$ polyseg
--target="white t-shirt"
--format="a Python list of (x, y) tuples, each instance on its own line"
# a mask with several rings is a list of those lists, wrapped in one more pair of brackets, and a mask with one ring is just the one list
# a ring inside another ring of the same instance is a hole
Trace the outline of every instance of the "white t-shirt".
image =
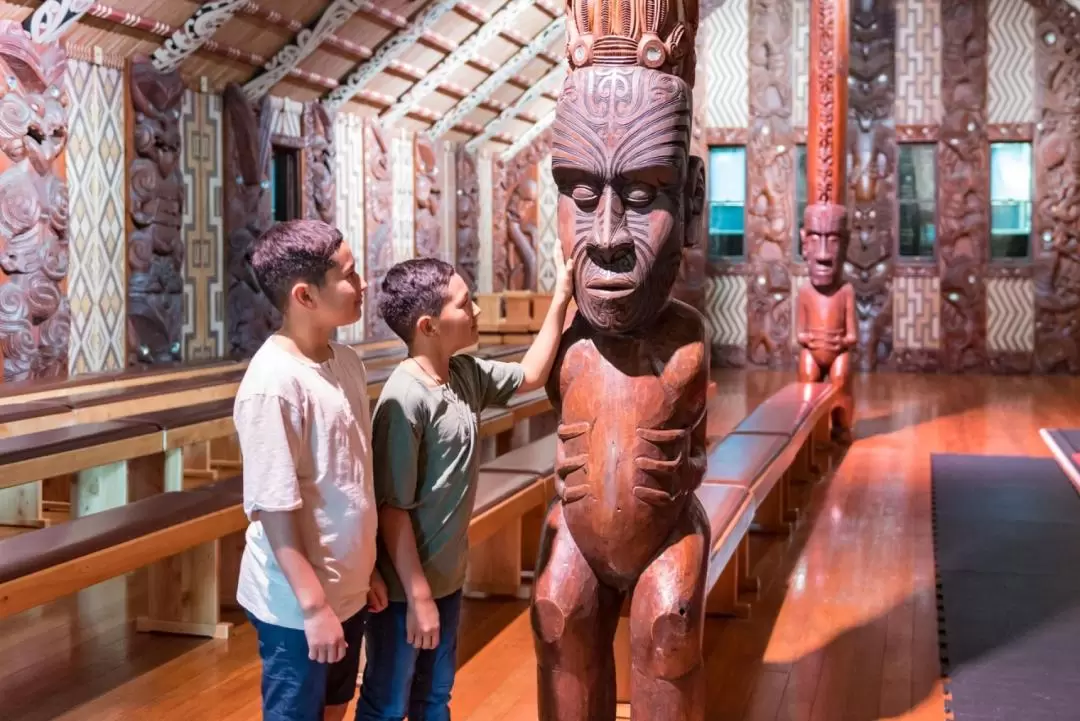
[(238, 581), (237, 601), (261, 622), (303, 630), (303, 615), (296, 596), (276, 560), (261, 522), (253, 518), (254, 512), (296, 510), (301, 544), (324, 590), (328, 603), (342, 622), (364, 608), (376, 552), (377, 510), (373, 493), (370, 419), (366, 370), (358, 354), (347, 346), (332, 344), (333, 356), (324, 363), (307, 362), (287, 351), (271, 336), (251, 359), (236, 396), (233, 416), (241, 444), (244, 484), (244, 510), (250, 520)]

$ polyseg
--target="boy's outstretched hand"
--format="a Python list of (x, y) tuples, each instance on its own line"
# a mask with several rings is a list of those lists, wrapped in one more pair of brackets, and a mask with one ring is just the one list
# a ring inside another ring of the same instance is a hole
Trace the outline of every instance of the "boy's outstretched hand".
[(388, 590), (385, 582), (377, 570), (374, 570), (370, 580), (370, 587), (367, 596), (367, 605), (370, 612), (374, 613), (378, 613), (384, 610), (388, 605)]

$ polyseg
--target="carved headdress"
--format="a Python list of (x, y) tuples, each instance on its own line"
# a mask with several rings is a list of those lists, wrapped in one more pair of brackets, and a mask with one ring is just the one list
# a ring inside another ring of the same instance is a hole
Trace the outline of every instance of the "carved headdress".
[(572, 70), (589, 66), (638, 66), (657, 70), (681, 78), (692, 88), (695, 80), (695, 38), (698, 26), (698, 0), (567, 0), (568, 36), (567, 53)]

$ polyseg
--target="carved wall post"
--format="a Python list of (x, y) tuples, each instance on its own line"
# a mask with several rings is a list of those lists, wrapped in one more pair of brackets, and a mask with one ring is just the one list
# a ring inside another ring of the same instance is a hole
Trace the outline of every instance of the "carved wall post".
[(539, 164), (550, 151), (552, 136), (550, 131), (545, 131), (509, 160), (502, 160), (497, 165), (494, 186), (493, 212), (495, 233), (493, 237), (493, 286), (495, 290), (537, 290), (537, 262), (539, 251)]
[(479, 236), (478, 227), (480, 206), (478, 170), (476, 164), (476, 155), (467, 150), (464, 144), (456, 149), (455, 160), (456, 186), (457, 190), (455, 201), (456, 229), (456, 236), (453, 240), (456, 247), (456, 269), (474, 293), (477, 289), (479, 274)]
[(67, 374), (70, 316), (65, 287), (68, 265), (68, 205), (63, 154), (67, 140), (68, 104), (65, 77), (67, 58), (58, 44), (42, 45), (32, 42), (30, 34), (14, 21), (1, 21), (0, 26), (0, 71), (7, 80), (0, 85), (5, 121), (0, 124), (0, 316), (0, 354), (5, 382)]
[(941, 293), (941, 369), (953, 372), (982, 368), (986, 363), (986, 295), (985, 274), (989, 251), (990, 227), (990, 169), (986, 111), (988, 80), (988, 0), (942, 0), (942, 69), (941, 96), (944, 117), (939, 132), (937, 149), (938, 225), (938, 259)]
[(441, 154), (439, 146), (442, 141), (433, 141), (425, 134), (417, 134), (414, 139), (414, 163), (415, 179), (414, 188), (415, 210), (415, 257), (442, 257), (441, 248), (440, 209), (443, 202), (442, 189), (437, 161)]
[(305, 105), (303, 116), (305, 143), (304, 151), (305, 158), (304, 205), (305, 217), (309, 219), (318, 219), (330, 224), (336, 224), (336, 212), (335, 152), (333, 119), (323, 104), (316, 102), (310, 102)]
[(127, 115), (128, 159), (128, 303), (127, 344), (129, 365), (175, 362), (181, 360), (182, 349), (185, 246), (182, 230), (185, 187), (180, 166), (181, 139), (180, 124), (184, 87), (180, 74), (175, 70), (163, 73), (157, 70), (148, 57), (135, 55), (128, 67), (128, 91), (131, 111)]
[(895, 93), (895, 0), (852, 0), (848, 139), (851, 156), (848, 205), (850, 216), (851, 238), (847, 253), (848, 277), (856, 292), (858, 368), (869, 370), (886, 361), (892, 352), (892, 309), (891, 286), (897, 229), (896, 196), (896, 168), (897, 148), (894, 117)]
[(749, 89), (750, 125), (747, 152), (748, 199), (746, 213), (747, 254), (751, 268), (748, 291), (748, 359), (751, 364), (778, 366), (790, 361), (791, 321), (791, 278), (789, 270), (794, 223), (794, 134), (792, 124), (792, 45), (791, 0), (751, 0), (749, 23)]
[(810, 0), (810, 14), (809, 115), (807, 147), (807, 197), (811, 203), (832, 203), (844, 206), (846, 199), (848, 99), (848, 78), (849, 0)]
[(367, 257), (365, 267), (369, 286), (365, 303), (369, 311), (365, 312), (366, 326), (365, 338), (370, 341), (387, 339), (394, 336), (379, 314), (378, 307), (382, 281), (386, 273), (394, 263), (392, 202), (393, 196), (393, 184), (390, 163), (390, 139), (376, 122), (366, 122), (364, 147), (365, 155), (365, 175), (367, 182), (365, 197), (366, 211), (365, 226), (367, 234)]

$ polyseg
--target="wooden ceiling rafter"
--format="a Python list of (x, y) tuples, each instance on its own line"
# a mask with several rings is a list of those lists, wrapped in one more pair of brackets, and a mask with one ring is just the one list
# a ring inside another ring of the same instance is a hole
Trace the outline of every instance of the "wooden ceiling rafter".
[[(554, 67), (533, 86), (523, 93), (497, 117), (493, 119), (484, 127), (483, 132), (466, 143), (466, 149), (471, 152), (477, 151), (482, 143), (497, 136), (500, 127), (507, 121), (513, 118), (527, 119), (523, 112), (524, 108), (541, 96), (547, 87), (560, 84), (566, 75), (567, 67), (565, 62)], [(530, 119), (527, 121), (534, 124), (538, 121)]]
[[(455, 9), (463, 16), (481, 26), (491, 21), (493, 14), (467, 2), (459, 2)], [(530, 41), (515, 30), (508, 28), (499, 33), (499, 37), (521, 47), (527, 46)], [(555, 11), (544, 4), (534, 1), (534, 7), (540, 8), (553, 19), (561, 16), (561, 12)], [(538, 56), (555, 66), (562, 59), (556, 54), (545, 51)]]
[(154, 66), (159, 72), (168, 72), (177, 68), (181, 62), (203, 46), (227, 21), (233, 17), (246, 0), (212, 0), (199, 6), (188, 20), (169, 37), (153, 54), (151, 59)]
[(42, 44), (48, 44), (58, 39), (85, 14), (89, 11), (93, 4), (92, 0), (44, 0), (23, 22), (23, 27), (30, 35), (34, 42)]
[(527, 147), (538, 137), (552, 125), (555, 118), (555, 109), (553, 109), (536, 123), (527, 131), (519, 137), (505, 150), (499, 155), (504, 162), (509, 162), (523, 149)]

